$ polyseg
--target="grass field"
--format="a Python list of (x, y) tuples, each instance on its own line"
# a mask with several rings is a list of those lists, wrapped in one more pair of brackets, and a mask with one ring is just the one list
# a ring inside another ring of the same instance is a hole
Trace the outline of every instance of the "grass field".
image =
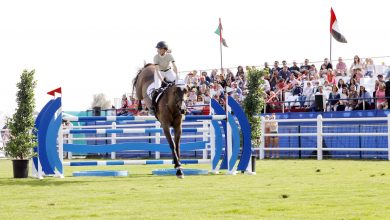
[[(43, 180), (30, 179), (12, 179), (11, 161), (0, 160), (0, 219), (24, 220), (31, 219), (390, 219), (390, 162), (386, 161), (298, 160), (273, 160), (257, 161), (257, 176), (240, 175), (232, 176), (225, 175), (187, 176), (184, 180), (173, 177), (160, 177), (151, 175), (151, 170), (158, 168), (172, 168), (159, 165), (137, 166), (85, 167), (66, 167), (66, 178), (62, 179), (48, 177)], [(131, 174), (127, 177), (70, 177), (73, 170), (86, 170), (105, 169), (128, 170)], [(185, 168), (209, 168), (206, 166), (187, 166)]]

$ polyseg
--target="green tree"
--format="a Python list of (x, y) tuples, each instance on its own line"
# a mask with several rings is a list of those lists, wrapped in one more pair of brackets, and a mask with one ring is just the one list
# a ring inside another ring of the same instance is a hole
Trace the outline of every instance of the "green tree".
[(263, 87), (264, 83), (263, 76), (268, 73), (267, 71), (259, 70), (255, 68), (247, 68), (247, 83), (248, 93), (244, 101), (244, 110), (251, 126), (251, 132), (252, 144), (257, 147), (260, 143), (261, 129), (261, 121), (259, 115), (264, 108), (265, 100), (264, 101), (265, 93)]
[(11, 157), (17, 159), (26, 159), (30, 158), (34, 156), (33, 148), (37, 145), (36, 138), (33, 131), (34, 127), (34, 118), (33, 114), (35, 106), (34, 90), (36, 86), (36, 81), (34, 78), (35, 70), (30, 71), (24, 70), (21, 75), (20, 80), (17, 84), (17, 89), (18, 87), (16, 102), (17, 100), (17, 106), (16, 111), (11, 118), (7, 118), (7, 126), (10, 131), (10, 140), (6, 145), (5, 150), (6, 154)]

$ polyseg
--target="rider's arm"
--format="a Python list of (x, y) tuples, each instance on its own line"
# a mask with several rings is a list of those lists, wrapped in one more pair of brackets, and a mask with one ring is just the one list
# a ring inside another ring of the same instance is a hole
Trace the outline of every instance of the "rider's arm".
[(177, 67), (174, 61), (172, 62), (173, 70), (176, 74), (176, 81), (180, 80), (179, 79), (179, 77)]
[(158, 78), (162, 81), (164, 81), (164, 79), (161, 74), (160, 71), (159, 65), (155, 64), (155, 68), (156, 66), (155, 70), (155, 74), (157, 74)]

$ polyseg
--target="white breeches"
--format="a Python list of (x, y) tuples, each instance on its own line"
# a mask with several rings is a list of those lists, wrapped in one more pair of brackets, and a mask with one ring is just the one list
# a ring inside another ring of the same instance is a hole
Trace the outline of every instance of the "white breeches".
[(161, 71), (160, 72), (163, 78), (167, 78), (165, 79), (170, 82), (174, 82), (176, 79), (176, 73), (171, 69), (169, 69), (169, 70), (165, 72)]

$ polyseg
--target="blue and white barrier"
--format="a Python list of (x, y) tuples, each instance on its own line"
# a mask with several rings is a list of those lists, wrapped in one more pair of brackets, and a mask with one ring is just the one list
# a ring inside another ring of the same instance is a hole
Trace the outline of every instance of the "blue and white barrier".
[[(162, 165), (164, 164), (169, 165), (174, 164), (172, 160), (112, 160), (110, 161), (79, 161), (63, 162), (64, 167), (65, 166), (106, 166), (125, 165)], [(209, 159), (184, 159), (180, 160), (182, 164), (207, 164), (211, 163)]]
[[(65, 116), (67, 117), (63, 117), (63, 119), (72, 122), (78, 122), (99, 121), (105, 121), (109, 122), (120, 121), (156, 121), (156, 118), (153, 116), (78, 116)], [(187, 115), (182, 117), (183, 122), (184, 121), (188, 121), (207, 120), (224, 120), (226, 119), (226, 115)]]
[[(141, 128), (139, 129), (77, 129), (65, 130), (64, 129), (63, 134), (121, 134), (140, 133), (163, 133), (163, 129), (161, 128)], [(210, 129), (202, 128), (184, 128), (183, 127), (182, 132), (208, 132), (209, 130)]]
[[(112, 161), (78, 162), (63, 162), (63, 151), (83, 153), (98, 153), (115, 152), (127, 150), (140, 150), (162, 152), (172, 152), (167, 144), (160, 144), (160, 138), (155, 138), (155, 143), (132, 142), (120, 143), (116, 143), (116, 134), (126, 134), (139, 133), (143, 134), (152, 133), (159, 137), (162, 132), (162, 128), (126, 128), (120, 129), (116, 128), (116, 122), (119, 121), (130, 123), (130, 121), (156, 121), (155, 116), (128, 116), (68, 117), (62, 117), (61, 102), (61, 97), (48, 102), (37, 117), (36, 124), (38, 132), (38, 156), (34, 161), (34, 168), (37, 172), (36, 176), (41, 178), (43, 174), (49, 175), (53, 174), (63, 177), (63, 166), (77, 164), (92, 165), (90, 164), (103, 165), (149, 164), (172, 164), (172, 160)], [(190, 115), (183, 117), (183, 121), (209, 121), (208, 125), (205, 125), (201, 128), (183, 128), (183, 132), (203, 132), (203, 141), (199, 141), (191, 143), (181, 143), (181, 151), (204, 150), (210, 150), (211, 154), (211, 159), (196, 160), (181, 160), (182, 163), (210, 163), (212, 171), (216, 172), (220, 169), (227, 169), (229, 174), (235, 174), (236, 170), (245, 171), (250, 171), (251, 146), (250, 135), (250, 126), (245, 115), (239, 105), (230, 96), (228, 100), (229, 106), (234, 113), (234, 116), (226, 113), (220, 105), (213, 99), (211, 105), (212, 111), (218, 115)], [(63, 135), (65, 135), (82, 134), (109, 134), (113, 138), (110, 144), (102, 145), (96, 145), (64, 143)], [(113, 122), (113, 129), (62, 129), (62, 120), (83, 122), (104, 121)], [(223, 125), (226, 142), (226, 146), (223, 147), (223, 138), (221, 124)], [(240, 130), (233, 117), (236, 117), (241, 128)], [(218, 165), (220, 161), (221, 155), (224, 157), (218, 169)], [(236, 165), (240, 154), (240, 162)], [(243, 138), (241, 143), (241, 135)], [(239, 146), (243, 143), (242, 147)]]

